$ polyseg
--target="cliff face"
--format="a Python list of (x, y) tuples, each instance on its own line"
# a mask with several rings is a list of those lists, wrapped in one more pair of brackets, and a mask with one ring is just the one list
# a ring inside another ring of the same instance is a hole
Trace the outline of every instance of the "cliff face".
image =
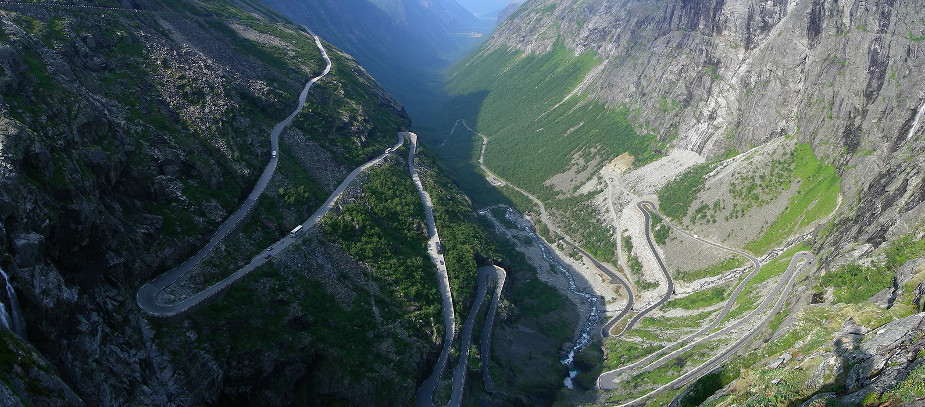
[[(591, 52), (603, 62), (586, 77), (579, 90), (614, 107), (626, 106), (640, 111), (637, 121), (646, 124), (664, 140), (673, 139), (675, 145), (711, 156), (732, 148), (743, 150), (779, 135), (800, 133), (816, 145), (828, 140), (832, 145), (823, 149), (828, 156), (842, 155), (846, 161), (859, 151), (893, 152), (907, 138), (909, 127), (923, 101), (922, 74), (925, 27), (918, 19), (919, 10), (913, 2), (753, 1), (598, 1), (569, 5), (551, 1), (530, 2), (492, 35), (488, 48), (510, 47), (532, 53), (545, 53), (559, 40), (576, 54)], [(661, 110), (658, 103), (668, 100), (675, 108)]]
[[(862, 322), (870, 331), (862, 341), (891, 341), (882, 334), (901, 322), (877, 330), (893, 319), (913, 318), (910, 336), (920, 337), (921, 307), (898, 310), (876, 305), (871, 296), (891, 285), (903, 287), (891, 276), (902, 260), (921, 258), (925, 207), (925, 129), (925, 27), (920, 4), (910, 1), (595, 0), (569, 1), (533, 0), (516, 9), (477, 53), (450, 70), (450, 87), (457, 97), (444, 136), (450, 148), (467, 148), (471, 141), (447, 136), (456, 118), (464, 118), (489, 140), (483, 165), (540, 198), (562, 233), (573, 236), (594, 255), (617, 266), (623, 256), (612, 249), (624, 237), (624, 272), (633, 281), (637, 303), (652, 303), (667, 291), (671, 301), (697, 301), (724, 283), (704, 278), (695, 284), (682, 281), (687, 268), (706, 271), (693, 261), (705, 261), (734, 276), (715, 254), (683, 248), (686, 238), (664, 228), (660, 245), (668, 267), (630, 256), (647, 241), (635, 202), (645, 199), (656, 202), (662, 212), (692, 234), (761, 256), (778, 257), (787, 240), (802, 241), (820, 259), (785, 299), (791, 306), (779, 318), (804, 318), (820, 310), (844, 317), (858, 309), (878, 316)], [(884, 404), (896, 396), (890, 386), (906, 386), (905, 375), (920, 364), (919, 348), (897, 342), (879, 355), (852, 354), (841, 367), (847, 375), (850, 362), (876, 364), (895, 356), (895, 368), (878, 377), (880, 367), (857, 369), (848, 383), (837, 375), (834, 392), (857, 403), (875, 387)], [(788, 349), (779, 366), (791, 357), (793, 342), (777, 341), (783, 335), (805, 341), (808, 330), (783, 324), (758, 333), (764, 337), (726, 361), (719, 382), (728, 394), (752, 379), (756, 361)], [(627, 402), (655, 383), (665, 384), (663, 369), (625, 373), (622, 388), (608, 394), (588, 386), (594, 402)], [(604, 340), (607, 363), (632, 353), (621, 338)], [(650, 342), (660, 349), (680, 324), (666, 323), (648, 331), (663, 336)], [(785, 393), (787, 383), (766, 389), (771, 400), (800, 400), (801, 396)], [(712, 405), (732, 405), (764, 396), (760, 389)], [(822, 320), (829, 352), (841, 342), (829, 339), (847, 320), (828, 326)], [(670, 390), (648, 403), (668, 404)], [(651, 315), (675, 316), (667, 305)], [(764, 258), (760, 273), (776, 273)]]
[[(276, 310), (278, 302), (312, 293), (329, 300), (333, 290), (344, 295), (310, 310), (295, 310), (278, 325), (259, 325), (249, 330), (228, 329), (261, 319), (244, 317), (250, 296), (220, 298), (221, 310), (236, 310), (238, 318), (218, 311), (210, 317), (167, 321), (148, 318), (135, 303), (136, 290), (143, 282), (185, 260), (203, 244), (221, 221), (242, 203), (270, 157), (269, 130), (291, 112), (306, 81), (325, 67), (313, 38), (268, 9), (225, 2), (150, 1), (114, 9), (43, 4), (5, 6), (0, 15), (0, 261), (18, 295), (30, 344), (49, 361), (9, 339), (0, 344), (3, 355), (26, 352), (33, 361), (10, 377), (3, 368), (0, 377), (20, 400), (34, 400), (43, 405), (77, 405), (76, 396), (91, 405), (197, 405), (224, 400), (259, 400), (269, 404), (289, 404), (312, 399), (389, 404), (413, 394), (416, 376), (429, 354), (435, 325), (401, 320), (354, 343), (355, 336), (333, 343), (317, 339), (329, 326), (312, 321), (321, 313), (340, 313), (347, 318), (369, 314), (369, 303), (354, 304), (343, 298), (377, 292), (380, 309), (402, 316), (395, 290), (369, 285), (343, 287), (334, 279), (369, 271), (350, 259), (337, 244), (316, 243), (303, 256), (326, 254), (326, 262), (305, 264), (298, 258), (278, 265), (282, 272), (240, 284), (247, 294), (264, 290), (265, 307)], [(396, 132), (409, 124), (403, 109), (351, 57), (326, 43), (334, 70), (311, 90), (306, 107), (280, 139), (280, 165), (257, 209), (219, 255), (205, 261), (201, 275), (185, 283), (187, 290), (200, 289), (217, 275), (224, 276), (309, 216), (351, 169), (395, 143)], [(397, 383), (365, 382), (343, 361), (355, 357), (345, 348), (378, 346), (393, 337), (404, 337), (400, 356), (385, 344), (382, 359), (396, 364), (373, 375), (397, 375)], [(35, 399), (31, 386), (29, 380), (47, 381), (48, 399)], [(262, 287), (279, 285), (283, 274), (295, 294)], [(290, 376), (286, 383), (264, 379), (284, 372)], [(248, 335), (267, 329), (263, 344)], [(291, 347), (280, 346), (277, 336), (288, 336)], [(327, 372), (324, 382), (312, 380), (322, 369)], [(403, 307), (419, 307), (423, 304), (402, 300)], [(248, 355), (228, 354), (228, 349), (240, 349)]]
[[(920, 19), (921, 11), (913, 1), (829, 1), (819, 0), (755, 2), (746, 0), (716, 1), (664, 1), (596, 0), (566, 3), (542, 0), (526, 3), (502, 24), (477, 55), (463, 64), (461, 71), (488, 61), (497, 50), (515, 50), (537, 57), (554, 52), (560, 44), (573, 55), (594, 57), (595, 61), (568, 92), (557, 96), (564, 102), (570, 95), (587, 95), (590, 102), (603, 104), (614, 110), (628, 108), (630, 121), (638, 134), (650, 134), (674, 147), (691, 150), (709, 158), (746, 150), (784, 135), (795, 135), (798, 141), (812, 144), (815, 154), (836, 165), (847, 203), (858, 199), (860, 208), (838, 227), (843, 232), (830, 235), (831, 247), (850, 246), (852, 239), (877, 246), (887, 238), (910, 232), (921, 213), (923, 183), (916, 175), (922, 168), (923, 133), (920, 114), (925, 106), (925, 26)], [(570, 131), (580, 135), (584, 118), (576, 118)], [(598, 133), (588, 136), (599, 143), (609, 135)]]

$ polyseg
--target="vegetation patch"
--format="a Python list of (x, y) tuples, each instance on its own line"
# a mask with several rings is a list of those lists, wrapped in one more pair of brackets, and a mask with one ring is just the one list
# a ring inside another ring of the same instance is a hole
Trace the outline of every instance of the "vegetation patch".
[[(726, 217), (726, 221), (744, 216), (746, 212), (754, 208), (759, 208), (772, 202), (791, 185), (796, 158), (796, 152), (791, 151), (782, 157), (775, 157), (768, 163), (762, 165), (758, 168), (754, 168), (748, 173), (729, 183), (729, 193), (735, 201), (732, 205), (730, 213)], [(772, 154), (777, 155), (776, 151)]]
[(765, 233), (760, 238), (745, 245), (746, 249), (756, 253), (762, 253), (805, 227), (813, 224), (835, 210), (841, 191), (841, 181), (837, 174), (833, 165), (823, 163), (814, 155), (811, 145), (802, 143), (797, 145), (794, 154), (795, 163), (792, 178), (794, 182), (800, 181), (799, 188), (787, 207), (774, 221)]
[(699, 193), (703, 190), (705, 181), (705, 176), (715, 168), (716, 162), (705, 162), (689, 168), (670, 181), (662, 188), (658, 192), (659, 205), (661, 212), (670, 218), (677, 221), (683, 219), (687, 214), (691, 206), (696, 199)]
[(856, 304), (866, 300), (882, 290), (891, 286), (896, 271), (908, 260), (925, 256), (925, 239), (916, 240), (911, 236), (905, 236), (890, 244), (885, 251), (886, 255), (886, 261), (867, 266), (852, 264), (846, 265), (834, 271), (822, 275), (819, 286), (823, 288), (833, 288), (835, 292), (835, 301), (841, 303)]
[(556, 225), (566, 234), (580, 239), (577, 244), (599, 261), (616, 263), (616, 245), (613, 239), (613, 233), (606, 225), (598, 219), (597, 210), (593, 204), (593, 197), (597, 193), (589, 193), (576, 196), (562, 197), (551, 201), (546, 205), (548, 209), (554, 209), (557, 215), (562, 214), (556, 218)]
[(629, 109), (611, 109), (582, 95), (576, 95), (566, 98), (592, 68), (600, 63), (590, 52), (576, 56), (561, 43), (557, 43), (552, 50), (542, 55), (531, 54), (525, 55), (518, 51), (499, 49), (477, 56), (474, 60), (451, 69), (449, 88), (454, 95), (484, 94), (475, 109), (469, 108), (477, 118), (477, 130), (491, 138), (485, 157), (485, 164), (500, 176), (535, 194), (546, 202), (557, 195), (553, 188), (542, 184), (548, 179), (569, 167), (575, 152), (596, 149), (596, 154), (602, 157), (614, 157), (626, 152), (636, 157), (636, 162), (643, 165), (658, 156), (649, 146), (656, 140), (654, 136), (637, 134), (631, 122)]
[(745, 259), (742, 257), (737, 255), (725, 259), (721, 262), (717, 264), (696, 270), (687, 272), (676, 272), (678, 281), (691, 282), (699, 279), (721, 275), (723, 273), (738, 268), (745, 264)]
[[(440, 302), (433, 265), (426, 252), (426, 241), (423, 208), (412, 181), (401, 165), (392, 164), (379, 167), (368, 173), (367, 182), (363, 184), (362, 201), (345, 205), (338, 216), (324, 217), (323, 224), (325, 233), (335, 238), (352, 257), (371, 266), (375, 274), (396, 294), (396, 300), (408, 313), (409, 318), (417, 316), (423, 320), (440, 320)], [(413, 304), (428, 304), (424, 308)]]
[(604, 370), (611, 370), (634, 362), (660, 349), (658, 345), (652, 345), (616, 338), (607, 338), (604, 342), (605, 357), (604, 362)]
[[(838, 313), (830, 309), (821, 307), (810, 307), (803, 310), (798, 316), (794, 328), (781, 338), (768, 342), (763, 346), (744, 355), (735, 357), (726, 363), (719, 369), (704, 376), (692, 384), (690, 389), (680, 401), (680, 406), (689, 407), (702, 405), (707, 398), (736, 380), (744, 380), (743, 390), (729, 396), (740, 404), (752, 399), (769, 402), (765, 404), (759, 402), (758, 405), (782, 405), (785, 392), (788, 397), (787, 402), (800, 397), (792, 394), (794, 381), (785, 382), (786, 378), (761, 376), (769, 374), (760, 362), (791, 348), (797, 342), (810, 336), (831, 336), (841, 325), (846, 317), (839, 317)], [(798, 370), (779, 369), (770, 374), (788, 374), (792, 372), (803, 372)], [(785, 383), (779, 388), (773, 388), (775, 379), (782, 379), (777, 383)], [(767, 381), (755, 382), (756, 378)]]
[(430, 157), (429, 151), (419, 145), (416, 159), (421, 170), (422, 181), (433, 202), (436, 225), (445, 249), (444, 256), (449, 277), (455, 310), (461, 315), (467, 309), (476, 286), (478, 266), (490, 264), (490, 259), (500, 257), (499, 253), (486, 234), (476, 223), (472, 202), (456, 188), (453, 181), (444, 172), (437, 162)]
[(753, 287), (781, 274), (788, 268), (794, 254), (801, 251), (805, 251), (811, 248), (804, 243), (800, 243), (782, 253), (776, 258), (760, 268), (759, 272), (746, 284), (746, 289)]
[(681, 309), (692, 310), (700, 309), (714, 305), (724, 300), (729, 289), (728, 285), (721, 285), (693, 293), (687, 296), (670, 300), (663, 305), (663, 309), (673, 309), (677, 308)]
[(665, 245), (669, 236), (671, 232), (671, 228), (666, 224), (664, 222), (660, 216), (655, 215), (651, 216), (652, 224), (651, 228), (653, 232), (653, 236), (657, 244), (663, 246)]
[(638, 326), (641, 328), (674, 329), (687, 328), (694, 328), (699, 327), (705, 323), (709, 317), (715, 311), (708, 311), (688, 316), (674, 317), (661, 316), (655, 317), (645, 317), (641, 319)]

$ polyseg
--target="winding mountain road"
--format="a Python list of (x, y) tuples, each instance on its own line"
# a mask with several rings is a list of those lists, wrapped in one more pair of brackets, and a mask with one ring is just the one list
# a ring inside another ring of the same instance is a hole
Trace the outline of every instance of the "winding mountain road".
[[(726, 349), (690, 371), (666, 384), (661, 386), (651, 392), (619, 406), (623, 407), (643, 405), (645, 401), (667, 390), (680, 388), (698, 379), (724, 363), (750, 341), (768, 325), (775, 315), (779, 313), (789, 297), (790, 292), (799, 276), (801, 270), (810, 270), (815, 261), (814, 256), (808, 252), (798, 252), (793, 256), (787, 270), (774, 290), (779, 294), (767, 296), (753, 313), (766, 309), (772, 299), (776, 297), (777, 301), (766, 316), (753, 328)], [(732, 327), (717, 332), (692, 344), (696, 346), (717, 338), (728, 333), (723, 331), (736, 329), (751, 318), (744, 318)]]
[(611, 279), (611, 283), (623, 286), (627, 294), (627, 303), (618, 315), (613, 317), (602, 327), (601, 332), (602, 337), (608, 336), (612, 327), (633, 309), (635, 301), (634, 295), (631, 287), (625, 279), (578, 246), (571, 242), (567, 236), (556, 228), (549, 218), (544, 204), (535, 196), (498, 176), (484, 165), (484, 156), (488, 141), (486, 136), (471, 129), (463, 118), (456, 122), (460, 122), (471, 132), (480, 136), (483, 142), (481, 148), (479, 159), (479, 164), (491, 184), (499, 186), (506, 185), (521, 193), (537, 205), (540, 211), (541, 220), (554, 235), (558, 235), (563, 244), (577, 251), (586, 258), (600, 271)]
[[(623, 372), (636, 369), (645, 366), (644, 371), (648, 371), (656, 368), (670, 358), (691, 348), (692, 340), (715, 329), (731, 311), (737, 299), (747, 284), (760, 270), (760, 261), (751, 254), (704, 239), (674, 225), (650, 203), (649, 209), (662, 218), (664, 223), (672, 229), (702, 243), (746, 257), (752, 264), (752, 272), (740, 281), (713, 322), (694, 333), (664, 347), (640, 360), (633, 363), (604, 373), (598, 378), (599, 388), (602, 382), (612, 381)], [(667, 355), (662, 357), (666, 351), (673, 349), (682, 344), (688, 345)], [(660, 363), (651, 364), (657, 358)], [(650, 229), (645, 231), (649, 235)], [(656, 258), (660, 256), (656, 253)]]
[(461, 340), (459, 360), (453, 374), (451, 397), (448, 406), (456, 407), (461, 405), (469, 356), (469, 347), (472, 337), (472, 332), (477, 315), (486, 293), (487, 281), (489, 277), (494, 278), (496, 282), (495, 294), (492, 299), (492, 303), (486, 320), (481, 342), (483, 369), (483, 381), (486, 385), (486, 391), (493, 392), (494, 386), (488, 373), (488, 368), (490, 356), (490, 329), (506, 275), (504, 270), (496, 266), (487, 266), (478, 269), (478, 282), (476, 296), (461, 332)]
[[(437, 279), (443, 307), (445, 332), (442, 351), (432, 373), (422, 384), (416, 394), (416, 404), (421, 407), (433, 407), (433, 396), (436, 386), (446, 367), (450, 350), (455, 334), (455, 315), (448, 275), (443, 254), (439, 253), (438, 246), (440, 241), (435, 222), (432, 200), (424, 188), (415, 166), (415, 158), (417, 146), (417, 135), (410, 132), (400, 133), (409, 138), (411, 143), (408, 159), (409, 170), (424, 207), (429, 239), (427, 247), (428, 253), (437, 270)], [(457, 387), (454, 382), (453, 389)]]
[[(158, 301), (157, 296), (163, 290), (188, 274), (206, 258), (218, 244), (240, 224), (255, 207), (258, 199), (263, 193), (274, 173), (279, 161), (279, 154), (274, 154), (249, 196), (238, 210), (225, 220), (206, 245), (193, 256), (178, 266), (144, 284), (137, 292), (136, 301), (145, 312), (157, 316), (173, 316), (188, 310), (208, 298), (223, 290), (242, 277), (269, 261), (265, 256), (274, 256), (299, 240), (298, 236), (287, 235), (272, 245), (269, 251), (262, 251), (246, 265), (220, 281), (195, 294), (175, 303), (166, 304)], [(303, 230), (309, 229), (317, 224), (360, 173), (384, 159), (389, 153), (383, 154), (353, 170), (320, 207), (301, 225)], [(270, 134), (272, 151), (278, 151), (280, 134), (288, 126), (303, 107), (311, 86), (330, 72), (332, 64), (318, 36), (314, 36), (315, 42), (326, 62), (326, 67), (321, 74), (311, 79), (300, 94), (297, 107), (288, 117), (276, 125)], [(403, 144), (404, 136), (400, 133), (398, 143), (387, 151), (393, 151)]]
[[(152, 315), (163, 316), (175, 315), (186, 310), (218, 292), (265, 262), (261, 254), (256, 257), (246, 266), (219, 282), (192, 296), (174, 304), (163, 304), (156, 300), (158, 293), (186, 275), (207, 257), (216, 246), (252, 211), (276, 170), (279, 160), (279, 154), (272, 154), (268, 164), (248, 197), (239, 209), (223, 222), (207, 244), (192, 257), (173, 269), (144, 284), (139, 290), (136, 296), (136, 301), (142, 309)], [(309, 81), (301, 92), (296, 109), (286, 118), (277, 124), (270, 133), (271, 149), (274, 153), (279, 150), (279, 137), (283, 129), (288, 127), (303, 107), (309, 91), (314, 84), (329, 73), (332, 67), (331, 61), (318, 36), (313, 37), (327, 65), (322, 73)], [(354, 171), (316, 213), (303, 224), (303, 228), (312, 227), (329, 208), (331, 204), (355, 176), (359, 173), (359, 169)], [(288, 246), (291, 242), (286, 243), (284, 238), (277, 244), (274, 254), (281, 250), (280, 243)]]
[[(438, 285), (443, 304), (445, 333), (442, 351), (431, 374), (422, 384), (416, 394), (416, 404), (420, 407), (433, 407), (433, 394), (446, 366), (455, 334), (455, 314), (444, 256), (438, 250), (440, 241), (434, 217), (432, 200), (424, 188), (415, 165), (417, 142), (417, 134), (404, 131), (401, 135), (409, 138), (411, 143), (408, 159), (409, 171), (424, 206), (429, 238), (428, 253), (437, 270)], [(465, 382), (469, 350), (475, 319), (485, 296), (488, 278), (493, 277), (496, 282), (496, 288), (482, 334), (481, 344), (482, 354), (486, 360), (483, 366), (483, 375), (487, 390), (492, 391), (493, 387), (486, 364), (490, 350), (490, 334), (497, 306), (506, 277), (506, 273), (501, 267), (483, 267), (478, 270), (476, 298), (462, 329), (459, 360), (454, 371), (451, 383), (452, 389), (451, 397), (447, 406), (456, 407), (461, 405)]]
[[(506, 279), (506, 272), (503, 268), (496, 266), (489, 266), (494, 270), (495, 286), (495, 291), (491, 303), (487, 312), (486, 319), (483, 327), (480, 344), (481, 346), (480, 354), (482, 359), (482, 364), (483, 382), (486, 392), (490, 394), (494, 394), (494, 384), (491, 379), (489, 371), (490, 361), (490, 350), (491, 332), (493, 328), (494, 319)], [(483, 271), (480, 269), (480, 277)]]
[(637, 207), (643, 215), (645, 220), (645, 234), (648, 245), (654, 256), (667, 282), (667, 289), (665, 293), (659, 300), (637, 313), (624, 327), (619, 336), (630, 329), (650, 312), (661, 306), (669, 300), (675, 289), (673, 280), (656, 248), (651, 232), (651, 216), (645, 207), (648, 207), (654, 210), (655, 206), (651, 201), (641, 201), (637, 203)]

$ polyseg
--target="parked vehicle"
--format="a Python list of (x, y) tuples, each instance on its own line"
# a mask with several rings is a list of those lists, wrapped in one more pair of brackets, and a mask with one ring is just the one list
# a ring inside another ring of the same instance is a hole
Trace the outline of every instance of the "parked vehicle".
[(300, 233), (302, 230), (302, 225), (299, 225), (293, 229), (290, 233), (290, 236), (294, 236), (293, 237)]

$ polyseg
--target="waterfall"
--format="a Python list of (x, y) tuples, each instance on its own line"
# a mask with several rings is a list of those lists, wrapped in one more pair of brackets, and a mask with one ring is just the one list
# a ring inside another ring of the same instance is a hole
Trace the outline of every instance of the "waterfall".
[(907, 135), (906, 136), (906, 140), (912, 137), (918, 129), (919, 123), (922, 117), (925, 112), (925, 103), (923, 103), (917, 113), (915, 117), (914, 122)]
[(4, 301), (0, 301), (0, 325), (16, 334), (22, 338), (26, 337), (24, 320), (20, 311), (17, 298), (14, 290), (10, 283), (9, 277), (1, 267), (0, 270), (0, 275), (5, 282), (6, 298), (0, 297), (0, 299), (5, 299), (9, 304), (4, 303)]

